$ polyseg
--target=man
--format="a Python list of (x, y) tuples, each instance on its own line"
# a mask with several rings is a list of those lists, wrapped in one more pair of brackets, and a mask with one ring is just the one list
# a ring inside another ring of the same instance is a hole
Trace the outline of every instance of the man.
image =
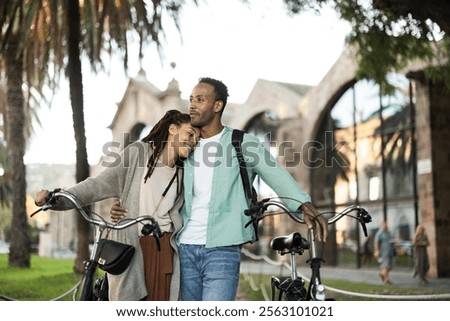
[(394, 265), (394, 246), (393, 246), (395, 242), (388, 229), (387, 222), (383, 221), (380, 228), (375, 235), (374, 242), (374, 254), (377, 258), (379, 262), (380, 266), (380, 271), (379, 275), (382, 281), (387, 285), (391, 285), (392, 283), (389, 277), (389, 272), (393, 269)]
[[(183, 227), (178, 235), (177, 241), (181, 268), (181, 299), (186, 301), (195, 300), (234, 300), (237, 292), (240, 266), (240, 251), (243, 244), (254, 241), (254, 232), (252, 227), (244, 228), (250, 218), (243, 213), (249, 204), (245, 195), (235, 151), (231, 144), (232, 129), (222, 124), (221, 118), (227, 102), (228, 89), (221, 81), (210, 78), (201, 78), (194, 88), (190, 97), (190, 108), (191, 124), (200, 128), (201, 138), (197, 147), (185, 162), (184, 179), (184, 192), (185, 202), (181, 212), (183, 220)], [(296, 199), (301, 202), (300, 209), (308, 214), (316, 216), (318, 212), (311, 203), (309, 195), (302, 191), (292, 176), (273, 159), (256, 137), (245, 133), (242, 146), (244, 156), (251, 179), (257, 174), (263, 180), (280, 196)], [(326, 220), (320, 215), (323, 231), (318, 228), (319, 238), (325, 242), (327, 230)], [(294, 211), (298, 208), (298, 202), (286, 201), (286, 205)], [(314, 224), (314, 220), (308, 215), (303, 215), (309, 225)]]

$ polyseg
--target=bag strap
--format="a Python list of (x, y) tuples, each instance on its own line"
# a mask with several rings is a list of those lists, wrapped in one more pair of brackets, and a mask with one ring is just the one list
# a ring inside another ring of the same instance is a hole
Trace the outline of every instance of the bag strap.
[[(244, 131), (236, 129), (233, 129), (232, 136), (232, 144), (235, 148), (239, 164), (240, 170), (240, 174), (243, 184), (245, 194), (248, 200), (250, 200), (250, 207), (257, 203), (257, 194), (254, 188), (249, 179), (245, 161), (243, 155), (242, 150), (242, 146)], [(258, 223), (255, 221), (253, 221), (253, 224), (255, 236), (255, 240), (258, 240)]]
[(242, 151), (242, 144), (244, 132), (240, 130), (234, 129), (232, 135), (232, 143), (236, 151), (240, 169), (240, 172), (246, 196), (252, 203), (256, 200), (256, 196), (251, 187), (245, 162)]

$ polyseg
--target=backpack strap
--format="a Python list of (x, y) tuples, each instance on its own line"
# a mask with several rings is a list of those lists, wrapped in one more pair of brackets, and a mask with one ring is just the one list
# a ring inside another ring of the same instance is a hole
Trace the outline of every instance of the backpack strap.
[[(245, 161), (243, 155), (242, 150), (242, 146), (244, 131), (236, 129), (233, 129), (232, 136), (232, 143), (236, 151), (240, 169), (240, 173), (244, 188), (245, 194), (248, 200), (250, 200), (250, 207), (257, 203), (257, 195), (256, 191), (251, 183), (249, 179)], [(256, 220), (253, 224), (255, 236), (255, 240), (258, 240), (258, 236), (257, 232), (258, 228)]]
[(245, 193), (248, 200), (254, 201), (254, 195), (250, 183), (247, 170), (246, 169), (246, 164), (242, 152), (242, 144), (244, 132), (240, 130), (234, 129), (232, 135), (232, 143), (236, 151), (240, 169), (241, 176), (244, 188)]

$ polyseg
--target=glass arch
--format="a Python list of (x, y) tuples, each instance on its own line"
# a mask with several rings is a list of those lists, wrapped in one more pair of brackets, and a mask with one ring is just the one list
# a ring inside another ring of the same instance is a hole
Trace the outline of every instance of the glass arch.
[[(311, 166), (312, 197), (318, 207), (339, 209), (350, 204), (359, 204), (368, 209), (374, 221), (368, 226), (372, 233), (377, 230), (382, 221), (387, 221), (390, 230), (401, 244), (408, 242), (418, 221), (417, 205), (417, 194), (415, 177), (414, 104), (414, 90), (407, 78), (399, 74), (393, 74), (389, 76), (389, 82), (395, 85), (395, 89), (390, 95), (382, 94), (379, 85), (369, 80), (362, 80), (354, 83), (340, 95), (324, 114), (318, 125), (315, 142), (326, 148), (317, 149), (313, 159), (324, 160), (316, 166)], [(354, 220), (340, 220), (336, 226), (336, 241), (339, 249), (357, 254), (361, 253), (364, 237)], [(357, 264), (361, 264), (360, 255), (355, 255)]]

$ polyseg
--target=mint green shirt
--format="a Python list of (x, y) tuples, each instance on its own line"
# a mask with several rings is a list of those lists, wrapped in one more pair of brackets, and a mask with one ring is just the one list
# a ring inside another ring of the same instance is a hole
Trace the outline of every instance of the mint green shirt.
[[(237, 245), (255, 241), (253, 228), (251, 223), (246, 229), (245, 225), (251, 220), (244, 212), (248, 207), (248, 202), (246, 198), (239, 168), (236, 152), (231, 142), (233, 128), (225, 127), (221, 138), (214, 165), (214, 169), (207, 227), (206, 247), (211, 247)], [(303, 202), (311, 202), (310, 196), (302, 190), (293, 178), (271, 155), (255, 136), (245, 133), (242, 146), (243, 153), (250, 179), (252, 182), (256, 174), (281, 197), (292, 198), (300, 202), (286, 200), (285, 204), (294, 212)], [(184, 163), (184, 182), (185, 202), (181, 211), (184, 227), (187, 223), (191, 215), (194, 177), (194, 167), (199, 165), (194, 162), (192, 152), (190, 156)]]

